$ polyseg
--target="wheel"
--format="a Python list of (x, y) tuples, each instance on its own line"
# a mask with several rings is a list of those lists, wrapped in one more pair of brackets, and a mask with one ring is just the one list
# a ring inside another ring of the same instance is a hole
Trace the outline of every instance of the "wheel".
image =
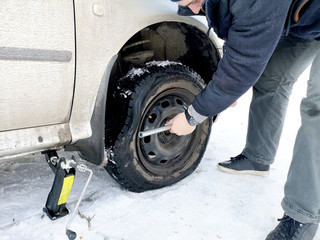
[(211, 129), (212, 121), (208, 119), (198, 126), (192, 134), (180, 137), (168, 131), (142, 138), (137, 137), (140, 131), (148, 130), (162, 126), (177, 114), (184, 111), (192, 102), (194, 98), (205, 86), (204, 82), (199, 75), (185, 66), (175, 63), (161, 65), (147, 64), (145, 68), (132, 70), (127, 76), (120, 80), (118, 86), (114, 88), (112, 96), (112, 113), (113, 117), (109, 119), (106, 126), (113, 131), (106, 131), (106, 141), (112, 149), (106, 169), (115, 180), (128, 190), (138, 192), (159, 188), (173, 184), (192, 173), (198, 165), (205, 151)]

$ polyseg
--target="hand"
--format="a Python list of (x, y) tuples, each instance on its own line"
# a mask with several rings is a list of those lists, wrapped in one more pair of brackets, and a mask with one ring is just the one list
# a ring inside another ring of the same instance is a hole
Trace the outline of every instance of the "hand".
[(231, 105), (228, 107), (235, 107), (237, 105), (237, 101), (236, 101)]
[(171, 125), (170, 133), (173, 133), (179, 136), (186, 135), (190, 134), (191, 133), (195, 130), (196, 126), (191, 126), (188, 122), (185, 116), (185, 113), (183, 112), (177, 115), (166, 124), (167, 125)]

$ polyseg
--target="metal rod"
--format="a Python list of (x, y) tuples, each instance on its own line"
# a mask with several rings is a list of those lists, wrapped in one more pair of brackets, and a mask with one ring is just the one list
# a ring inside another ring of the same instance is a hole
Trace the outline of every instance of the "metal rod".
[(143, 131), (139, 132), (139, 138), (142, 138), (152, 135), (166, 131), (170, 130), (171, 126), (172, 125), (166, 125), (168, 126), (164, 126), (149, 130), (145, 131)]
[(93, 173), (93, 171), (92, 170), (87, 168), (87, 166), (80, 164), (81, 165), (77, 165), (77, 170), (81, 171), (82, 172), (89, 172), (89, 176), (84, 187), (80, 196), (78, 200), (75, 208), (67, 224), (66, 229), (66, 233), (69, 239), (75, 239), (76, 237), (76, 233), (69, 229), (71, 223), (74, 217), (74, 216), (78, 209), (83, 197), (85, 192), (92, 177)]

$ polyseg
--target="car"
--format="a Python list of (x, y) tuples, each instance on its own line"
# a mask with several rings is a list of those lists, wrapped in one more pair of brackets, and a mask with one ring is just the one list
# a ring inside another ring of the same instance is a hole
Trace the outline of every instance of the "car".
[(139, 132), (156, 128), (162, 126), (179, 112), (183, 112), (192, 102), (195, 95), (199, 93), (211, 79), (221, 57), (222, 41), (212, 31), (207, 35), (208, 27), (204, 17), (186, 17), (177, 15), (177, 5), (168, 0), (125, 0), (75, 1), (67, 0), (27, 1), (11, 0), (1, 2), (0, 49), (0, 70), (1, 74), (0, 103), (0, 160), (30, 153), (61, 150), (78, 152), (82, 158), (94, 164), (103, 166), (117, 182), (130, 191), (139, 192), (155, 189), (171, 185), (191, 174), (197, 167), (205, 151), (211, 130), (213, 119), (208, 119), (196, 128), (195, 132), (187, 136), (177, 136), (167, 131), (142, 138), (138, 137)]

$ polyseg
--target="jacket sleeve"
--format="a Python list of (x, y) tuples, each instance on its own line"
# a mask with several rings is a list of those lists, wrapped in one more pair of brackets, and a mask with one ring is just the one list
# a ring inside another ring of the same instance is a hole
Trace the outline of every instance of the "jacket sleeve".
[(228, 107), (242, 95), (252, 86), (253, 86), (261, 75), (279, 40), (284, 27), (288, 10), (290, 6), (291, 0), (271, 0), (267, 1), (263, 0), (230, 0), (230, 12), (232, 16), (232, 23), (228, 32), (228, 36), (223, 49), (223, 57), (219, 63), (217, 70), (214, 74), (212, 79), (207, 86), (195, 99), (192, 104), (192, 110), (196, 110), (194, 113), (204, 117), (214, 116)]

